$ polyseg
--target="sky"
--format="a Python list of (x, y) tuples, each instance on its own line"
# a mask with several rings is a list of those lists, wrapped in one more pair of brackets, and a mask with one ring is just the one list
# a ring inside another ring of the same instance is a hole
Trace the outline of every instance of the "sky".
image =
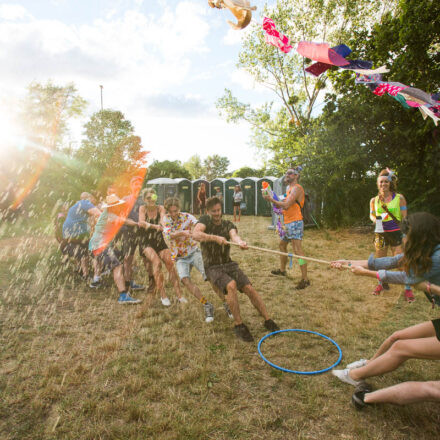
[[(79, 145), (82, 135), (82, 126), (92, 114), (100, 109), (100, 85), (102, 85), (104, 108), (119, 110), (133, 123), (137, 135), (141, 136), (144, 149), (151, 151), (150, 160), (185, 160), (198, 153), (202, 158), (214, 154), (226, 155), (231, 162), (230, 171), (244, 166), (261, 167), (262, 159), (257, 151), (250, 146), (250, 128), (247, 123), (229, 124), (218, 114), (215, 103), (223, 94), (225, 88), (229, 88), (242, 101), (257, 105), (273, 99), (271, 93), (254, 84), (253, 80), (236, 67), (242, 38), (247, 30), (233, 31), (226, 21), (235, 19), (229, 11), (209, 8), (206, 0), (8, 0), (0, 2), (0, 129), (6, 129), (14, 107), (25, 95), (28, 84), (33, 81), (46, 83), (49, 79), (60, 86), (73, 81), (80, 95), (89, 102), (85, 117), (71, 125), (71, 143)], [(265, 0), (251, 0), (261, 10)], [(258, 9), (254, 16), (256, 22), (262, 22)]]

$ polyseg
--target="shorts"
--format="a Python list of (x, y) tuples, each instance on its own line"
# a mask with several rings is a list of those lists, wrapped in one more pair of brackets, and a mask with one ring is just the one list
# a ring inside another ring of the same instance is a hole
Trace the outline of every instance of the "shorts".
[(145, 234), (141, 237), (140, 242), (140, 247), (142, 251), (147, 248), (153, 249), (158, 255), (162, 250), (169, 249), (161, 233), (160, 237), (156, 236), (151, 237), (153, 238), (148, 238)]
[(285, 229), (286, 233), (282, 240), (286, 241), (295, 240), (302, 240), (304, 233), (304, 224), (303, 220), (297, 220), (299, 221), (295, 221), (285, 224)]
[(240, 207), (241, 206), (241, 202), (235, 202), (234, 200), (233, 205), (235, 207)]
[(142, 255), (141, 244), (141, 234), (137, 231), (124, 231), (120, 238), (122, 254), (125, 256), (130, 256), (135, 254), (136, 248), (140, 249), (139, 250), (139, 254)]
[(437, 339), (440, 341), (440, 319), (436, 319), (431, 321), (434, 327)]
[(202, 255), (200, 250), (197, 250), (192, 253), (186, 256), (187, 257), (177, 258), (175, 262), (176, 268), (180, 279), (186, 278), (190, 278), (190, 274), (192, 267), (195, 267), (201, 274), (205, 282), (207, 278), (204, 267)]
[(75, 242), (63, 241), (60, 246), (60, 249), (63, 255), (67, 255), (71, 258), (80, 259), (89, 256), (88, 245), (88, 241), (79, 242)]
[(227, 294), (227, 286), (231, 281), (235, 281), (240, 292), (243, 292), (242, 288), (247, 285), (251, 284), (248, 278), (239, 267), (236, 262), (232, 262), (224, 264), (211, 266), (206, 269), (206, 274), (208, 279), (225, 294)]
[(375, 233), (374, 244), (376, 250), (384, 249), (389, 246), (394, 247), (400, 246), (402, 243), (403, 233), (399, 230), (397, 231), (386, 232), (380, 233)]
[(111, 271), (115, 268), (122, 264), (123, 259), (123, 255), (121, 251), (117, 249), (111, 248), (106, 248), (104, 251), (95, 257), (97, 261), (100, 266), (102, 272)]

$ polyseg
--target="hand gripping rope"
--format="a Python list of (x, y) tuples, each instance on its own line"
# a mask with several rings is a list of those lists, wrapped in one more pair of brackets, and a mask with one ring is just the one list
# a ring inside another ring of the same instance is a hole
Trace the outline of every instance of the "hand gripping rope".
[[(286, 329), (273, 332), (266, 335), (259, 341), (258, 346), (258, 352), (261, 358), (267, 363), (274, 368), (285, 372), (303, 375), (311, 375), (320, 374), (328, 371), (332, 369), (337, 366), (340, 362), (342, 358), (342, 351), (337, 343), (333, 340), (327, 336), (320, 333), (308, 330), (298, 329)], [(339, 356), (336, 362), (331, 366), (321, 370), (311, 371), (300, 371), (292, 370), (276, 365), (268, 360), (261, 352), (261, 346), (264, 341), (271, 336), (275, 335), (279, 333), (283, 333), (285, 332), (298, 332), (314, 334), (319, 336), (331, 342), (338, 350)]]

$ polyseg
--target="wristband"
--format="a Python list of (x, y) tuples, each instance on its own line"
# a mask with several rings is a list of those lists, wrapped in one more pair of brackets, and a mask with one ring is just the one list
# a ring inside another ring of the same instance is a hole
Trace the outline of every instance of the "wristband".
[(429, 294), (431, 294), (431, 284), (428, 280), (427, 282), (426, 289)]
[(403, 211), (403, 210), (407, 210), (407, 206), (400, 206), (400, 210)]
[(377, 281), (381, 281), (379, 274), (379, 272), (376, 272), (376, 278), (379, 280)]

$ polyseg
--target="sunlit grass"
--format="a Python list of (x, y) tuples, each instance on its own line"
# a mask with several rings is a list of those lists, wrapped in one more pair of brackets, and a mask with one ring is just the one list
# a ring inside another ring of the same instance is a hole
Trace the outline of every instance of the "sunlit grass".
[[(327, 374), (311, 377), (283, 373), (266, 365), (257, 354), (256, 345), (238, 341), (218, 299), (195, 272), (194, 279), (216, 307), (215, 322), (205, 325), (201, 305), (187, 295), (190, 304), (163, 308), (158, 300), (143, 293), (135, 293), (145, 301), (141, 306), (123, 307), (116, 304), (117, 293), (109, 280), (107, 288), (97, 291), (87, 289), (71, 268), (62, 264), (55, 241), (40, 228), (38, 233), (18, 234), (14, 237), (5, 229), (7, 238), (0, 242), (0, 335), (2, 347), (0, 358), (0, 438), (9, 439), (253, 439), (433, 439), (438, 437), (440, 417), (437, 404), (421, 404), (405, 407), (379, 406), (358, 414), (349, 404), (352, 388)], [(404, 301), (397, 286), (379, 298), (369, 295), (375, 282), (317, 264), (309, 264), (312, 286), (303, 292), (292, 289), (299, 277), (299, 268), (295, 264), (287, 279), (268, 275), (279, 263), (273, 255), (233, 249), (233, 258), (238, 261), (264, 299), (270, 312), (282, 328), (301, 328), (321, 332), (336, 340), (343, 350), (343, 364), (372, 354), (383, 338), (395, 330), (437, 316), (421, 294), (411, 306)], [(268, 358), (288, 368), (299, 369), (324, 368), (338, 357), (331, 343), (312, 336), (288, 334), (265, 341), (264, 352)], [(307, 255), (328, 260), (338, 257), (366, 257), (372, 248), (371, 235), (353, 234), (346, 230), (330, 231), (307, 230), (304, 244)], [(410, 361), (397, 372), (370, 381), (378, 388), (406, 380), (435, 380), (438, 376), (438, 362)], [(252, 244), (277, 250), (277, 237), (266, 229), (269, 218), (245, 218), (238, 224), (241, 236)], [(245, 297), (240, 296), (243, 317), (257, 341), (265, 334), (261, 319)], [(136, 281), (147, 283), (146, 276), (139, 261)], [(168, 285), (169, 297), (175, 298)]]

